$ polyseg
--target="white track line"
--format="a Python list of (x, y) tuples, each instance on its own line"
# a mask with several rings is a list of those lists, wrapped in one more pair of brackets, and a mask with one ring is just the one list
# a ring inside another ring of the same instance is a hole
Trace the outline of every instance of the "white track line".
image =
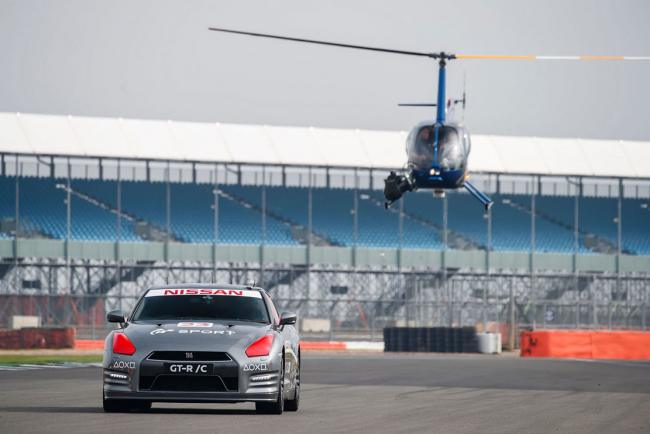
[(100, 363), (91, 363), (69, 362), (63, 363), (37, 364), (29, 364), (7, 365), (0, 365), (0, 371), (20, 371), (24, 370), (45, 369), (49, 368), (58, 369), (82, 368), (85, 367), (100, 367), (103, 365)]

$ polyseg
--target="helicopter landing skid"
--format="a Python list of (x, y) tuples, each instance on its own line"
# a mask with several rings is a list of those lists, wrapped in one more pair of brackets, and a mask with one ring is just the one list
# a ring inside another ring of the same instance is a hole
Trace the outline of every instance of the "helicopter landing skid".
[(482, 203), (485, 208), (486, 213), (490, 209), (493, 204), (493, 202), (486, 194), (482, 192), (476, 187), (468, 181), (464, 181), (464, 186), (469, 193)]

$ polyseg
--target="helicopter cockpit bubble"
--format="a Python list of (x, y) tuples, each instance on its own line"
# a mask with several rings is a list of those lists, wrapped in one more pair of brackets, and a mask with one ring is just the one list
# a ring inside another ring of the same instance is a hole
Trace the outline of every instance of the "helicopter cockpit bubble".
[[(436, 164), (443, 170), (455, 170), (464, 168), (470, 148), (469, 134), (465, 128), (459, 125), (443, 125), (437, 126), (426, 123), (421, 123), (412, 130), (407, 138), (406, 145), (406, 150), (408, 158), (408, 166), (412, 169), (420, 171), (427, 171)], [(435, 145), (437, 140), (437, 150)]]
[(424, 123), (418, 125), (412, 129), (407, 138), (406, 143), (406, 151), (408, 158), (408, 166), (413, 169), (418, 170), (429, 170), (434, 160), (434, 144), (435, 132), (434, 127), (428, 123)]
[(440, 167), (444, 170), (455, 170), (463, 168), (469, 151), (469, 145), (468, 136), (465, 132), (464, 128), (452, 126), (442, 126), (438, 132), (438, 151)]

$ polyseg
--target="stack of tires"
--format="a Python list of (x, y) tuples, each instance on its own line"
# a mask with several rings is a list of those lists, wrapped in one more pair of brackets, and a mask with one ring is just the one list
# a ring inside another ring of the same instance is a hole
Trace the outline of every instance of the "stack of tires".
[(384, 329), (384, 343), (386, 352), (430, 352), (453, 353), (474, 353), (478, 352), (478, 344), (476, 332), (473, 327), (431, 327), (427, 328), (417, 327), (388, 327)]

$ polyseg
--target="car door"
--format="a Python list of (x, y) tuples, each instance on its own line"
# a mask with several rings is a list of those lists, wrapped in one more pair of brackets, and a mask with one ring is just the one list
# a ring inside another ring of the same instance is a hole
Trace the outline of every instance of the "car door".
[(285, 390), (293, 389), (295, 385), (295, 379), (297, 375), (299, 367), (299, 360), (298, 356), (299, 350), (299, 338), (295, 325), (289, 325), (279, 326), (280, 316), (272, 300), (268, 294), (264, 293), (264, 296), (268, 304), (273, 322), (282, 337), (285, 354)]

